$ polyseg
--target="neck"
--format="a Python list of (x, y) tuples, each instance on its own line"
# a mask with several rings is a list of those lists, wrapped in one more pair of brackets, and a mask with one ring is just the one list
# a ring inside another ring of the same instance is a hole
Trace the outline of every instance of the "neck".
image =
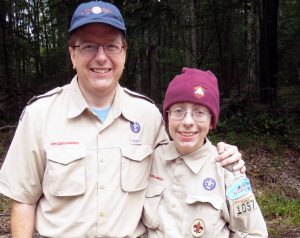
[(88, 92), (80, 87), (82, 93), (86, 101), (90, 108), (100, 109), (107, 108), (111, 106), (116, 92), (116, 88), (107, 92), (103, 91), (104, 92), (98, 92), (94, 93)]

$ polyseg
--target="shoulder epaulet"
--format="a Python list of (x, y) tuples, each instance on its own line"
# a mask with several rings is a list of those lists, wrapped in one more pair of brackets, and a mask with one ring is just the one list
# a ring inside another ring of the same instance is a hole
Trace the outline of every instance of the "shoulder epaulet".
[(153, 100), (146, 96), (135, 92), (128, 89), (124, 87), (124, 91), (129, 94), (135, 97), (141, 98), (146, 100), (152, 103), (152, 104), (156, 104), (155, 103)]
[(36, 96), (34, 96), (29, 100), (28, 101), (26, 104), (29, 105), (36, 101), (37, 100), (41, 98), (43, 98), (51, 96), (58, 93), (64, 89), (62, 87), (58, 87), (56, 88), (51, 90), (44, 94)]

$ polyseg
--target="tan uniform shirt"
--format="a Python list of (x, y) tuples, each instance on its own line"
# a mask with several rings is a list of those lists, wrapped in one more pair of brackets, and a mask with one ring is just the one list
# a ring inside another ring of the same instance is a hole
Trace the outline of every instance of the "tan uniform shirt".
[(28, 204), (37, 204), (36, 219), (36, 228), (40, 235), (47, 237), (66, 237), (70, 238), (81, 237), (136, 237), (142, 234), (145, 229), (140, 222), (145, 194), (152, 162), (151, 154), (157, 145), (168, 140), (159, 110), (151, 103), (141, 96), (127, 90), (118, 85), (115, 97), (107, 118), (103, 124), (91, 110), (82, 95), (75, 77), (70, 84), (52, 91), (27, 106), (21, 118), (13, 140), (0, 173), (0, 192), (13, 199)]
[(223, 168), (220, 164), (215, 162), (217, 155), (216, 148), (206, 139), (206, 143), (198, 150), (186, 156), (181, 156), (176, 150), (173, 142), (167, 145), (160, 146), (155, 150), (154, 155), (153, 165), (150, 176), (150, 181), (147, 189), (143, 215), (144, 224), (149, 227), (148, 232), (149, 238), (178, 238), (199, 237), (203, 238), (248, 237), (267, 237), (267, 231), (265, 222), (251, 189), (249, 181), (244, 174), (237, 176), (233, 173)]

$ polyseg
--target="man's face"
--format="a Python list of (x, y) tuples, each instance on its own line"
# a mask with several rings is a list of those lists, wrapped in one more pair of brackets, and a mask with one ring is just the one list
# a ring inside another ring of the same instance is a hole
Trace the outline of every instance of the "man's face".
[[(103, 96), (112, 94), (122, 74), (124, 68), (126, 56), (126, 49), (122, 48), (121, 52), (116, 54), (104, 52), (104, 48), (100, 46), (97, 52), (93, 53), (85, 53), (77, 47), (69, 47), (69, 51), (73, 66), (76, 70), (78, 75), (78, 81), (82, 92), (85, 97), (92, 97)], [(89, 24), (80, 28), (74, 32), (72, 37), (75, 37), (75, 45), (78, 46), (88, 43), (101, 45), (106, 44), (119, 44), (123, 45), (123, 37), (122, 32), (106, 24), (97, 23), (93, 24)]]

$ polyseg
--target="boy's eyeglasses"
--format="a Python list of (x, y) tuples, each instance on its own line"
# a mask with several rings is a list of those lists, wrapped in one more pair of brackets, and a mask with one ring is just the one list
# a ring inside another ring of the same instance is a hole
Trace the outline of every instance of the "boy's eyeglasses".
[(194, 121), (201, 122), (206, 122), (212, 115), (206, 112), (199, 110), (194, 111), (190, 112), (186, 111), (182, 109), (177, 108), (175, 109), (170, 109), (170, 110), (166, 112), (168, 112), (171, 119), (178, 120), (183, 120), (188, 112), (189, 113), (190, 113)]
[(103, 47), (104, 52), (107, 54), (120, 54), (123, 48), (124, 48), (122, 44), (116, 43), (106, 43), (102, 44), (88, 43), (81, 43), (80, 45), (76, 45), (72, 47), (75, 48), (79, 48), (79, 51), (84, 54), (96, 54), (98, 50), (99, 47)]

